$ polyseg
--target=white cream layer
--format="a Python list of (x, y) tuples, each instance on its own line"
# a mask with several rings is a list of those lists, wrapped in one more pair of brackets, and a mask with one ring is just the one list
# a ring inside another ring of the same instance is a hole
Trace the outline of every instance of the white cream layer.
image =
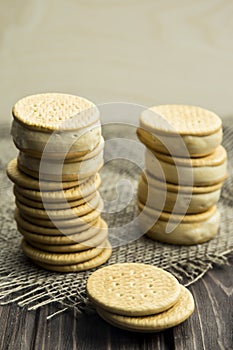
[(28, 129), (24, 127), (18, 122), (15, 119), (12, 124), (11, 134), (16, 145), (20, 150), (28, 151), (34, 151), (42, 153), (45, 149), (49, 152), (54, 153), (81, 152), (82, 151), (92, 151), (100, 141), (101, 135), (101, 130), (100, 121), (88, 127), (81, 130), (75, 130), (67, 132), (56, 132), (50, 133)]
[(207, 193), (202, 193), (198, 194), (179, 192), (177, 193), (163, 190), (158, 188), (151, 185), (148, 186), (142, 179), (139, 181), (138, 192), (138, 197), (140, 201), (150, 207), (158, 210), (162, 210), (167, 212), (171, 212), (179, 214), (184, 214), (186, 213), (191, 214), (203, 212), (207, 210), (218, 202), (221, 193), (220, 189)]
[[(187, 152), (193, 157), (207, 155), (211, 153), (221, 144), (222, 140), (222, 129), (219, 129), (216, 133), (209, 135), (203, 136), (199, 136), (187, 135), (179, 136), (157, 135), (143, 129), (139, 129), (138, 134), (142, 137), (142, 141), (149, 147), (154, 150), (165, 154), (169, 154), (167, 147), (173, 156), (186, 156)], [(184, 149), (186, 145), (187, 150)]]
[(158, 220), (148, 231), (147, 216), (145, 215), (139, 217), (139, 221), (141, 230), (147, 230), (147, 234), (150, 238), (167, 243), (173, 244), (177, 244), (188, 245), (201, 243), (205, 242), (209, 240), (217, 234), (219, 228), (220, 222), (220, 214), (217, 210), (213, 215), (206, 220), (198, 223), (181, 223), (173, 229), (172, 233), (166, 233), (167, 225), (167, 221)]
[(19, 154), (18, 161), (21, 166), (28, 169), (33, 171), (33, 172), (57, 176), (59, 177), (59, 174), (64, 175), (70, 175), (77, 174), (80, 176), (86, 174), (93, 173), (96, 169), (100, 167), (103, 162), (103, 149), (101, 152), (92, 158), (84, 160), (79, 162), (75, 162), (71, 163), (71, 162), (66, 163), (51, 161), (44, 160), (40, 161), (39, 159), (33, 158), (26, 154), (22, 152)]
[(145, 157), (145, 162), (146, 168), (150, 174), (154, 176), (163, 181), (165, 176), (166, 181), (175, 184), (180, 185), (197, 186), (201, 186), (214, 184), (218, 183), (224, 179), (227, 173), (227, 162), (226, 160), (221, 164), (213, 166), (187, 167), (181, 166), (177, 166), (174, 164), (167, 163), (155, 157), (150, 151), (146, 150)]

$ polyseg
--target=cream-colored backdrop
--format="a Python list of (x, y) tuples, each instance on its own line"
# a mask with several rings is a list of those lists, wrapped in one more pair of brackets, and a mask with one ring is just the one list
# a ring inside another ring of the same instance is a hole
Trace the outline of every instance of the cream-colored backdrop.
[(183, 103), (199, 105), (214, 110), (222, 116), (233, 113), (233, 0), (76, 0), (0, 0), (0, 121), (10, 121), (11, 104), (24, 95), (45, 91), (57, 91), (73, 93), (88, 97), (97, 103), (116, 101), (132, 102), (149, 106), (154, 104), (169, 103)]

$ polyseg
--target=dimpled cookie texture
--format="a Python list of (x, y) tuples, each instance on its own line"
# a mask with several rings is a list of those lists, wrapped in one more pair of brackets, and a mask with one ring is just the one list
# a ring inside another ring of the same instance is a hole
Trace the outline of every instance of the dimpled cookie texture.
[(22, 250), (32, 261), (43, 268), (59, 272), (77, 272), (96, 267), (104, 263), (110, 258), (112, 250), (108, 238), (108, 227), (105, 221), (101, 219), (101, 212), (103, 208), (103, 201), (98, 191), (101, 183), (99, 172), (103, 164), (104, 139), (101, 135), (101, 128), (98, 108), (91, 102), (84, 98), (72, 95), (57, 93), (44, 93), (23, 98), (15, 104), (12, 111), (13, 115), (13, 120), (11, 133), (15, 144), (19, 151), (18, 157), (9, 162), (7, 169), (8, 176), (14, 184), (14, 192), (16, 204), (15, 217), (19, 233), (23, 236), (22, 243)]
[(171, 244), (189, 245), (203, 243), (215, 237), (220, 227), (220, 215), (216, 207), (220, 197), (222, 185), (227, 176), (227, 154), (222, 144), (222, 121), (215, 113), (196, 106), (174, 105), (160, 105), (145, 110), (140, 117), (140, 125), (137, 131), (138, 139), (146, 145), (145, 158), (145, 168), (139, 180), (138, 189), (139, 224), (142, 232), (148, 235), (151, 239)]
[(132, 316), (141, 316), (159, 313), (169, 308), (177, 302), (180, 292), (180, 285), (174, 276), (167, 272), (159, 268), (145, 264), (133, 263), (125, 263), (123, 264), (116, 264), (105, 267), (93, 273), (89, 278), (87, 282), (87, 292), (89, 297), (95, 305), (101, 308), (117, 314)]
[(100, 269), (91, 274), (87, 282), (87, 292), (90, 299), (93, 303), (98, 314), (107, 322), (115, 326), (129, 331), (146, 332), (157, 332), (177, 325), (186, 320), (194, 312), (194, 301), (191, 293), (176, 280), (172, 274), (158, 267), (140, 263), (126, 263), (110, 265)]
[(102, 309), (98, 308), (97, 309), (98, 314), (107, 322), (117, 327), (121, 328), (125, 330), (136, 332), (156, 332), (164, 330), (178, 325), (183, 322), (190, 317), (193, 312), (195, 307), (193, 297), (187, 288), (181, 286), (181, 292), (178, 301), (172, 307), (167, 310), (163, 312), (158, 314), (140, 317), (135, 316), (133, 317), (125, 316), (112, 313)]

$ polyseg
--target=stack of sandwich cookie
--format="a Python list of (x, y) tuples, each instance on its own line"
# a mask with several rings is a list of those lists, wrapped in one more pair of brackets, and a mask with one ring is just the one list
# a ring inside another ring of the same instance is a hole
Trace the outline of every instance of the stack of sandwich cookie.
[[(222, 138), (222, 126), (221, 119), (214, 113), (198, 107), (178, 105), (165, 105), (151, 108), (143, 112), (140, 118), (140, 126), (137, 130), (138, 138), (146, 145), (145, 160), (145, 170), (139, 179), (138, 194), (138, 206), (141, 213), (139, 220), (142, 229), (153, 239), (174, 244), (195, 244), (207, 241), (217, 234), (220, 223), (220, 216), (216, 206), (220, 197), (222, 185), (227, 176), (227, 153), (221, 144)], [(169, 231), (167, 227), (172, 221), (174, 228)]]
[(98, 172), (103, 164), (103, 155), (104, 141), (101, 135), (101, 129), (98, 110), (94, 104), (83, 98), (71, 95), (50, 93), (25, 97), (14, 105), (13, 112), (12, 134), (15, 145), (20, 151), (17, 159), (12, 160), (8, 165), (7, 174), (14, 184), (14, 193), (16, 200), (15, 220), (19, 231), (23, 235), (22, 248), (25, 254), (37, 264), (45, 268), (55, 271), (81, 271), (101, 265), (108, 260), (111, 254), (111, 247), (108, 241), (108, 228), (106, 223), (101, 217), (103, 202), (98, 191), (101, 181)]
[(145, 264), (135, 263), (124, 263), (111, 265), (100, 269), (92, 274), (87, 281), (87, 292), (98, 313), (104, 320), (117, 327), (132, 331), (145, 332), (157, 332), (177, 325), (186, 320), (194, 312), (194, 301), (192, 296), (188, 289), (179, 284), (179, 283), (173, 275), (160, 268)]

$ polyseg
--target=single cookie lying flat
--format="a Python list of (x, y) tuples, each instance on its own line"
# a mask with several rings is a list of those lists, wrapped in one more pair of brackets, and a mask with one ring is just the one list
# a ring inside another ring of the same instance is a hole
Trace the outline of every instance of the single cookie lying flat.
[(125, 263), (111, 265), (94, 272), (89, 278), (87, 282), (87, 292), (89, 297), (97, 307), (118, 314), (132, 316), (141, 316), (159, 313), (173, 306), (178, 300), (180, 292), (180, 285), (174, 276), (167, 272), (159, 268), (145, 264), (133, 263)]

